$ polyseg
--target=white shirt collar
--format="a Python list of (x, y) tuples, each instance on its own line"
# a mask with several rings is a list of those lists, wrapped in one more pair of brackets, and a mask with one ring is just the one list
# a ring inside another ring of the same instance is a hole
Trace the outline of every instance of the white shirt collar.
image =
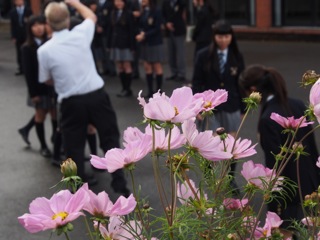
[(217, 52), (219, 55), (221, 53), (225, 56), (227, 56), (228, 52), (228, 48), (227, 48), (223, 50), (218, 49)]
[(54, 31), (52, 34), (52, 38), (57, 37), (61, 38), (59, 37), (64, 36), (69, 32), (69, 29), (65, 29), (58, 31)]
[(274, 97), (273, 93), (272, 95), (270, 95), (266, 98), (266, 102), (267, 102), (271, 101)]
[(37, 46), (40, 46), (42, 42), (42, 40), (38, 38), (34, 38), (35, 42), (36, 42)]

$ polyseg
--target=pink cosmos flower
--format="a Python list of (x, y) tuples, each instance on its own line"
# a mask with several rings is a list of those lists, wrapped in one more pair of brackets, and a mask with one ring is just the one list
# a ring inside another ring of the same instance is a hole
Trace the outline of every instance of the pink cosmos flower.
[(112, 173), (119, 169), (121, 169), (142, 159), (149, 153), (151, 152), (151, 136), (145, 134), (140, 141), (132, 141), (126, 144), (125, 149), (114, 148), (107, 151), (104, 158), (99, 157), (91, 154), (91, 163), (95, 168), (108, 170), (109, 173)]
[(166, 96), (165, 93), (160, 94), (159, 92), (155, 94), (150, 98), (148, 104), (141, 96), (142, 91), (140, 91), (138, 99), (144, 110), (144, 116), (149, 119), (162, 121), (176, 123), (181, 123), (186, 120), (196, 116), (200, 111), (203, 103), (203, 99), (194, 99), (191, 88), (189, 87), (182, 87), (174, 90), (171, 97)]
[(60, 192), (56, 193), (49, 199), (42, 197), (37, 198), (30, 203), (29, 209), (30, 213), (27, 213), (19, 217), (18, 218), (19, 223), (24, 226), (25, 229), (31, 233), (35, 233), (40, 231), (44, 231), (50, 229), (55, 229), (59, 227), (63, 226), (72, 221), (76, 219), (80, 216), (84, 215), (81, 211), (84, 205), (89, 201), (89, 197), (86, 190), (84, 189), (86, 184), (81, 188), (73, 195), (69, 190), (61, 190)]
[(275, 121), (284, 128), (286, 129), (290, 129), (295, 130), (298, 128), (306, 127), (307, 126), (314, 123), (315, 122), (307, 122), (305, 118), (303, 116), (297, 119), (296, 120), (293, 116), (288, 118), (280, 116), (279, 114), (273, 112), (270, 117), (271, 119)]
[(309, 226), (314, 226), (315, 223), (317, 225), (315, 226), (320, 226), (319, 221), (320, 220), (316, 217), (305, 217), (307, 218), (303, 218), (301, 221), (304, 225)]
[[(99, 225), (99, 230), (101, 234), (104, 239), (108, 239), (127, 240), (133, 240), (137, 239), (138, 238), (136, 237), (141, 235), (141, 226), (134, 221), (130, 221), (127, 223), (125, 223), (125, 220), (118, 216), (113, 216), (109, 218), (109, 223), (107, 228), (102, 224)], [(95, 220), (94, 225), (97, 229), (98, 224)]]
[(195, 121), (191, 119), (186, 121), (182, 124), (182, 127), (183, 133), (186, 138), (188, 145), (190, 146), (197, 151), (205, 158), (209, 160), (215, 161), (224, 160), (232, 158), (232, 154), (224, 151), (220, 149), (220, 143), (221, 141), (219, 136), (213, 136), (213, 132), (208, 130), (204, 132), (199, 133), (194, 122)]
[(125, 146), (130, 142), (137, 141), (141, 141), (143, 138), (145, 134), (139, 129), (136, 127), (128, 127), (124, 132), (123, 137), (123, 141), (124, 139), (123, 145)]
[(320, 168), (320, 156), (319, 156), (317, 161), (316, 164), (317, 167)]
[(225, 200), (224, 198), (223, 205), (227, 208), (225, 209), (234, 210), (239, 210), (237, 209), (241, 210), (247, 205), (248, 201), (248, 199), (243, 199), (239, 200), (241, 199), (226, 198)]
[[(265, 167), (261, 164), (256, 164), (251, 160), (244, 163), (243, 162), (243, 167), (241, 173), (246, 180), (251, 184), (252, 184), (261, 189), (266, 189), (268, 184), (272, 181), (273, 181), (275, 177), (275, 173), (273, 173), (272, 169)], [(277, 190), (278, 185), (281, 185), (282, 178), (279, 178), (273, 189), (273, 190)]]
[(234, 159), (240, 159), (251, 156), (255, 154), (256, 154), (256, 150), (254, 149), (257, 144), (250, 146), (252, 142), (250, 141), (252, 140), (244, 139), (242, 141), (240, 137), (239, 140), (238, 138), (233, 149), (234, 141), (235, 141), (234, 136), (228, 135), (227, 139), (226, 137), (224, 144), (222, 141), (220, 144), (221, 149), (227, 148), (226, 149), (226, 151), (232, 154)]
[[(191, 190), (189, 186), (186, 182), (182, 184), (178, 183), (177, 184), (177, 196), (181, 204), (187, 204), (190, 199), (194, 200), (196, 197), (192, 190)], [(196, 193), (198, 198), (200, 199), (200, 193), (199, 189), (195, 187), (195, 184), (193, 180), (190, 180), (190, 184)], [(204, 195), (205, 199), (207, 199), (207, 195), (205, 193)]]
[(312, 87), (310, 91), (309, 99), (310, 103), (310, 106), (319, 123), (320, 123), (320, 88), (320, 78)]
[(108, 217), (118, 215), (122, 216), (128, 214), (134, 210), (137, 203), (136, 203), (135, 199), (132, 194), (127, 198), (126, 198), (122, 196), (119, 197), (115, 204), (113, 204), (111, 200), (109, 198), (108, 194), (104, 191), (97, 194), (96, 194), (86, 187), (85, 189), (88, 193), (89, 197), (89, 201), (87, 202), (83, 208), (84, 210), (88, 212), (92, 215), (98, 217)]
[[(169, 134), (166, 135), (165, 129), (159, 129), (161, 130), (155, 129), (155, 137), (154, 135), (155, 141), (155, 149), (156, 151), (160, 151), (167, 150), (169, 146), (168, 147)], [(170, 149), (177, 149), (181, 147), (186, 141), (185, 137), (181, 133), (179, 128), (175, 126), (172, 130), (171, 135)], [(153, 135), (152, 130), (150, 126), (148, 125), (146, 128), (145, 133), (151, 136)]]
[(211, 90), (203, 91), (205, 92), (195, 94), (194, 97), (196, 99), (202, 99), (203, 101), (203, 103), (201, 111), (209, 111), (213, 109), (219, 105), (227, 101), (228, 96), (228, 92), (226, 90), (222, 89), (219, 89), (215, 91)]
[(273, 212), (268, 211), (266, 217), (265, 224), (263, 228), (264, 235), (267, 237), (270, 237), (272, 229), (279, 228), (280, 226), (283, 222), (277, 214)]

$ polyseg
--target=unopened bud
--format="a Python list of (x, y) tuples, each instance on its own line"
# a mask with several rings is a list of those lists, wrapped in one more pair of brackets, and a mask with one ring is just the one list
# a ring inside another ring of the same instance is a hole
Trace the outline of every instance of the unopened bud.
[(70, 158), (66, 159), (68, 160), (63, 161), (63, 163), (61, 165), (61, 171), (64, 177), (65, 178), (75, 176), (77, 176), (77, 166), (75, 162)]
[(252, 101), (256, 103), (257, 105), (260, 104), (262, 96), (261, 95), (259, 92), (252, 92), (249, 97)]
[(221, 127), (220, 127), (216, 129), (216, 133), (219, 135), (225, 134), (226, 130), (225, 132), (225, 128)]
[(293, 150), (298, 153), (298, 152), (301, 153), (303, 152), (304, 148), (302, 144), (297, 142), (295, 142), (292, 147)]
[(318, 75), (314, 70), (308, 70), (303, 74), (302, 79), (302, 85), (304, 86), (313, 85), (320, 77), (319, 73)]
[(151, 206), (147, 203), (143, 205), (144, 210), (145, 209), (149, 209), (150, 207)]

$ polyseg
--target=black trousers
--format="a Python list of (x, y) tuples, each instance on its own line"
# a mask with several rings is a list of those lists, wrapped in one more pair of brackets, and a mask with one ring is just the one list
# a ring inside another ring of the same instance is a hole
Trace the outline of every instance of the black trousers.
[[(81, 177), (85, 177), (85, 173), (84, 152), (86, 140), (88, 123), (95, 126), (97, 130), (101, 149), (105, 152), (112, 148), (119, 148), (119, 132), (116, 115), (108, 95), (102, 88), (98, 90), (85, 94), (70, 97), (62, 101), (60, 110), (61, 114), (61, 128), (64, 141), (64, 145), (66, 156), (71, 158), (76, 162), (78, 170), (78, 175)], [(112, 174), (113, 179), (111, 184), (115, 191), (120, 191), (126, 187), (126, 183), (123, 172), (121, 169)]]

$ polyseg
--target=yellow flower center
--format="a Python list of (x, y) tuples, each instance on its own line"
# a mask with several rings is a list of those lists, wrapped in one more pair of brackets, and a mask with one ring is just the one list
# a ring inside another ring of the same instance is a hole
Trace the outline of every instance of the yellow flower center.
[(175, 112), (175, 116), (176, 116), (180, 113), (179, 112), (177, 108), (178, 107), (174, 107)]
[(68, 215), (68, 213), (66, 212), (61, 212), (54, 214), (52, 218), (54, 220), (58, 217), (60, 217), (63, 221)]
[(206, 108), (210, 108), (212, 106), (212, 102), (208, 101), (205, 102), (203, 107)]

